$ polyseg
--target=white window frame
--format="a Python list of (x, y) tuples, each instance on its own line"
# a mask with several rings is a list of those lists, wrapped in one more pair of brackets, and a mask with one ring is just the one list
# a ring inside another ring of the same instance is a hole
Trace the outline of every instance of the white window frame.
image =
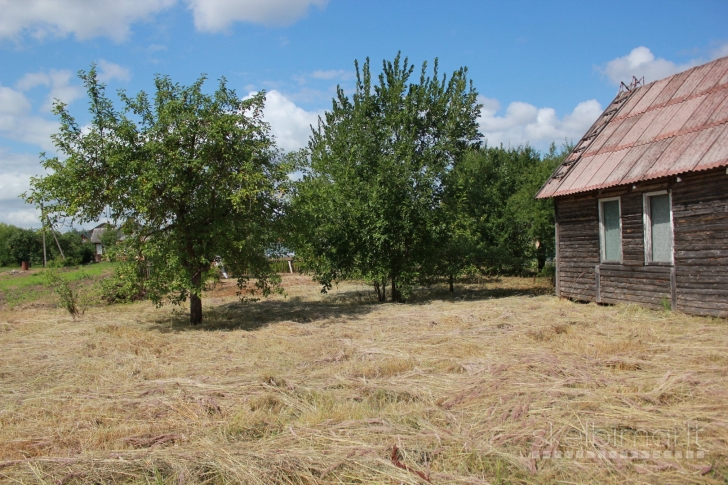
[[(671, 190), (662, 190), (660, 191), (649, 192), (643, 194), (643, 216), (644, 238), (644, 257), (645, 265), (674, 265), (674, 225)], [(651, 204), (649, 198), (654, 196), (667, 195), (670, 209), (670, 241), (671, 245), (670, 258), (670, 262), (662, 261), (652, 261)]]
[[(599, 219), (600, 258), (600, 263), (623, 263), (623, 243), (622, 238), (623, 232), (621, 212), (621, 196), (605, 198), (598, 199)], [(619, 216), (619, 225), (620, 243), (619, 260), (606, 260), (606, 255), (605, 234), (604, 227), (603, 204), (605, 202), (616, 201), (618, 202)]]

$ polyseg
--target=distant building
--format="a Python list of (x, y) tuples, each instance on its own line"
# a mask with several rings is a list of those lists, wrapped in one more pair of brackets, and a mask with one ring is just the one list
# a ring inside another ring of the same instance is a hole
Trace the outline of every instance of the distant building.
[(728, 137), (728, 61), (726, 57), (646, 85), (635, 79), (630, 86), (625, 86), (538, 193), (537, 198), (554, 198), (556, 211), (556, 290), (558, 295), (579, 300), (613, 303), (632, 302), (650, 307), (666, 307), (694, 314), (728, 317)]
[(104, 251), (104, 247), (102, 241), (102, 236), (106, 230), (110, 230), (117, 231), (120, 240), (124, 238), (118, 229), (113, 228), (107, 223), (102, 223), (92, 229), (88, 235), (82, 235), (82, 241), (86, 242), (87, 241), (95, 246), (95, 262), (101, 262)]

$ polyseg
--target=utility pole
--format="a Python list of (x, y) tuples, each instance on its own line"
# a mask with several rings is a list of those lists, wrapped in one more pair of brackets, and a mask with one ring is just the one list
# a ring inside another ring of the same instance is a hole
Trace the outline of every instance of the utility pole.
[(51, 227), (51, 231), (59, 251), (61, 256), (63, 260), (65, 260), (65, 256), (60, 245), (53, 228), (53, 224), (51, 223), (50, 219), (47, 215), (46, 218), (48, 221), (48, 223)]
[(42, 201), (40, 205), (41, 207), (41, 212), (42, 232), (43, 254), (43, 267), (46, 268), (47, 263), (46, 242), (46, 238), (45, 221), (43, 204)]

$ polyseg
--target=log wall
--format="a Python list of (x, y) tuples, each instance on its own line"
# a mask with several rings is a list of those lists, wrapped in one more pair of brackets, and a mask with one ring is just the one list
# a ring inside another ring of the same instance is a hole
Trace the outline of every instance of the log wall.
[(714, 171), (693, 173), (682, 177), (683, 181), (674, 185), (673, 192), (673, 215), (675, 239), (675, 265), (678, 309), (687, 313), (728, 317), (728, 175), (725, 167)]
[[(687, 313), (728, 317), (728, 175), (725, 168), (696, 173), (673, 177), (600, 191), (556, 198), (557, 238), (557, 289), (559, 296), (578, 300), (605, 303), (634, 303), (653, 308), (671, 307)], [(674, 239), (674, 264), (660, 263), (645, 263), (643, 204), (643, 193), (670, 189), (672, 200)], [(600, 263), (598, 199), (620, 196), (622, 232), (622, 262)]]

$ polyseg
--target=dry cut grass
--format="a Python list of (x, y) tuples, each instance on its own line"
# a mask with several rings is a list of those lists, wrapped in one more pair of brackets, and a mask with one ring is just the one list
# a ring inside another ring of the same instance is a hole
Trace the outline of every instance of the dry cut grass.
[(441, 289), (422, 290), (410, 304), (375, 304), (369, 288), (349, 282), (324, 296), (302, 276), (284, 277), (288, 295), (245, 305), (236, 301), (231, 285), (222, 285), (205, 299), (207, 322), (200, 328), (189, 327), (184, 314), (146, 304), (92, 308), (77, 322), (55, 308), (18, 308), (0, 313), (0, 480), (9, 483), (211, 483), (289, 484), (374, 483), (725, 483), (728, 478), (728, 328), (727, 321), (622, 306), (606, 307), (573, 303), (548, 296), (548, 289), (530, 279), (510, 279), (469, 286), (452, 297)]

